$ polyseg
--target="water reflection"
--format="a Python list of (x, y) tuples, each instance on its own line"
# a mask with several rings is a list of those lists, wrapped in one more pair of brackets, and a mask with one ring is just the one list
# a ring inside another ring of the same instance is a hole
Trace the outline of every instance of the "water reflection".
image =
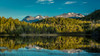
[[(38, 53), (39, 52), (42, 50), (42, 51), (43, 53), (44, 51), (43, 50), (47, 50), (46, 53), (48, 50), (48, 48), (50, 52), (52, 52), (54, 50), (59, 50), (74, 49), (91, 48), (92, 46), (96, 46), (100, 44), (94, 41), (94, 40), (83, 37), (76, 37), (68, 36), (64, 36), (50, 37), (51, 36), (46, 37), (40, 36), (42, 37), (36, 36), (33, 37), (0, 37), (0, 45), (1, 49), (0, 47), (0, 52), (4, 52), (2, 53), (3, 55), (5, 51), (6, 52), (8, 53), (9, 51), (10, 53), (15, 51), (18, 52), (19, 52), (19, 51), (22, 47), (22, 51), (23, 49), (25, 53), (25, 49), (29, 52), (28, 50), (32, 50), (30, 53), (33, 51)], [(50, 53), (48, 54), (50, 55), (54, 55), (57, 53)], [(33, 49), (41, 49), (40, 51), (39, 51)], [(59, 54), (60, 56), (61, 51)], [(64, 51), (63, 54), (64, 56)], [(52, 51), (50, 51), (51, 49)]]

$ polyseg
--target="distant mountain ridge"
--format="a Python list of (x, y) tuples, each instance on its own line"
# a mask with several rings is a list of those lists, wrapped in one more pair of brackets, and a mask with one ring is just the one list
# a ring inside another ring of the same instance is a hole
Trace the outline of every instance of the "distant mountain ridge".
[(21, 21), (30, 22), (30, 23), (38, 21), (42, 19), (48, 18), (48, 16), (44, 16), (38, 15), (34, 17), (30, 16), (27, 16)]
[[(34, 22), (47, 18), (49, 18), (49, 16), (44, 16), (38, 15), (34, 17), (30, 16), (26, 16), (22, 21), (29, 22), (31, 23)], [(79, 18), (84, 17), (84, 15), (77, 13), (66, 13), (56, 16), (53, 17), (57, 18), (61, 17), (66, 18)]]
[(79, 18), (84, 17), (84, 15), (77, 13), (65, 13), (57, 16), (53, 16), (56, 18), (60, 17), (69, 18)]

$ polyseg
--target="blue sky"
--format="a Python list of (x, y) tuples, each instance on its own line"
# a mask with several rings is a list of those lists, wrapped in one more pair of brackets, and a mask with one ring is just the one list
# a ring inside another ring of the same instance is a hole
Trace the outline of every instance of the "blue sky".
[(88, 14), (94, 11), (95, 10), (100, 9), (100, 0), (0, 0), (0, 16), (5, 16), (6, 18), (10, 17), (17, 18), (20, 20), (21, 20), (26, 16), (34, 16), (38, 15), (49, 16), (55, 16), (63, 13), (74, 12), (75, 13)]

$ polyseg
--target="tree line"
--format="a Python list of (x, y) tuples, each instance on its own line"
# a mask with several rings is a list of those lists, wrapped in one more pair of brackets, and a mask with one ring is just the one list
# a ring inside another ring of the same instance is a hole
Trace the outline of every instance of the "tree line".
[[(46, 19), (44, 19), (34, 23), (29, 23), (22, 21), (17, 20), (19, 19), (13, 19), (11, 16), (10, 18), (0, 17), (0, 34), (15, 34), (30, 33), (38, 33), (36, 34), (45, 33), (56, 33), (71, 32), (84, 32), (89, 28), (91, 27), (89, 25), (88, 24), (92, 23), (89, 21), (83, 21), (78, 19), (64, 18), (53, 18), (53, 17)], [(88, 25), (86, 27), (86, 25), (86, 23)], [(87, 27), (88, 26), (88, 28), (85, 28)]]

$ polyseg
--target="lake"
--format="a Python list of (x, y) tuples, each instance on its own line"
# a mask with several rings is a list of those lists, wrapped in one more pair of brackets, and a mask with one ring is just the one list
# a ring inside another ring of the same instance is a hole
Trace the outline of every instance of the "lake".
[[(24, 37), (18, 36), (12, 36), (14, 37), (10, 36), (12, 37), (8, 36), (10, 37), (0, 37), (0, 56), (87, 56), (85, 55), (90, 56), (100, 56), (100, 53), (99, 52), (95, 52), (99, 50), (100, 49), (95, 49), (97, 47), (99, 46), (99, 43), (90, 38), (88, 38), (81, 36), (22, 36)], [(93, 50), (92, 48), (94, 48)]]

